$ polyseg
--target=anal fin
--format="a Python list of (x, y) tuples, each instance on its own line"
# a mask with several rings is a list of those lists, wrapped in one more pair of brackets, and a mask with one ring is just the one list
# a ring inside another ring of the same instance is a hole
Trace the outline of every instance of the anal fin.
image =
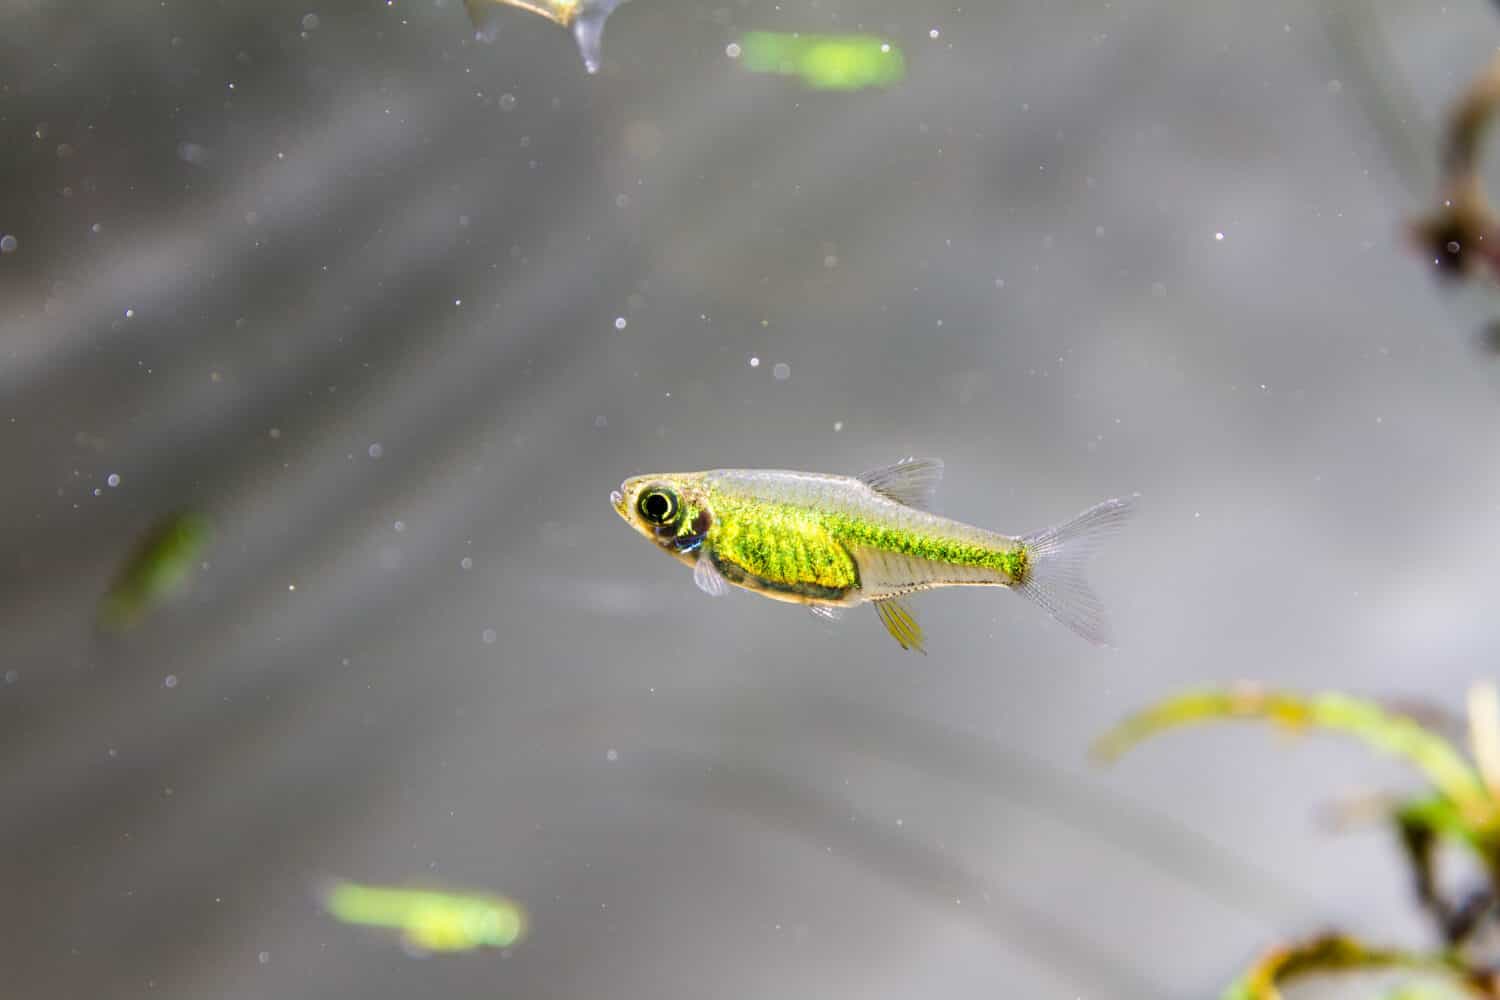
[(882, 624), (890, 634), (903, 649), (913, 649), (925, 655), (923, 632), (905, 600), (898, 598), (889, 598), (874, 602), (875, 610)]

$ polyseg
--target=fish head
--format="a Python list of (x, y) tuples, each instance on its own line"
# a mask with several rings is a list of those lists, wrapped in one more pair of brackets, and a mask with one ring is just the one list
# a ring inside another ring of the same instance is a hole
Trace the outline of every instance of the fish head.
[(663, 549), (687, 562), (692, 562), (714, 522), (710, 493), (701, 474), (653, 474), (626, 479), (611, 495), (611, 501), (616, 511), (631, 527)]

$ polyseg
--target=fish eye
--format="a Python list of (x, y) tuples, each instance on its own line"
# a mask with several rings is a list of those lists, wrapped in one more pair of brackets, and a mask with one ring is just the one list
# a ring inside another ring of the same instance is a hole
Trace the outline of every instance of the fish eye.
[(668, 489), (657, 487), (644, 492), (638, 501), (637, 506), (642, 517), (650, 523), (659, 525), (668, 523), (676, 518), (679, 508), (677, 496)]

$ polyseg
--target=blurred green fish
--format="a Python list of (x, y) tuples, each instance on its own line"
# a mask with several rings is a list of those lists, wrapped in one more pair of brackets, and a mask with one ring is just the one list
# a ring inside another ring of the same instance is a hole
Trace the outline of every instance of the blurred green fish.
[(658, 474), (628, 478), (610, 497), (616, 512), (635, 530), (681, 562), (693, 566), (695, 584), (711, 597), (725, 594), (732, 585), (781, 601), (806, 605), (816, 615), (833, 618), (840, 609), (871, 603), (884, 627), (904, 649), (923, 649), (923, 633), (905, 599), (914, 592), (953, 586), (1006, 587), (1031, 600), (1080, 636), (1097, 644), (1108, 644), (1111, 638), (1103, 606), (1084, 578), (1085, 562), (1100, 542), (1125, 522), (1133, 501), (1108, 499), (1063, 524), (1024, 536), (1009, 536), (939, 516), (928, 510), (943, 469), (941, 460), (910, 458), (854, 477), (779, 470), (722, 469), (702, 472)]
[(799, 77), (811, 89), (849, 91), (892, 85), (905, 78), (905, 65), (902, 50), (891, 41), (871, 35), (829, 35), (756, 31), (745, 35), (740, 44), (740, 57), (743, 66), (751, 72)]
[(115, 578), (101, 602), (98, 621), (106, 628), (118, 630), (134, 626), (153, 608), (180, 590), (212, 537), (212, 524), (206, 516), (189, 512), (177, 512), (165, 516), (142, 538)]
[(597, 73), (601, 65), (602, 34), (605, 23), (612, 12), (627, 0), (465, 0), (466, 9), (478, 35), (486, 41), (493, 41), (498, 28), (495, 17), (496, 7), (507, 6), (537, 14), (561, 26), (571, 30), (589, 75)]
[(420, 953), (450, 953), (468, 951), (483, 947), (508, 948), (525, 936), (528, 921), (522, 908), (511, 900), (492, 895), (444, 892), (440, 890), (363, 885), (345, 881), (333, 881), (322, 891), (322, 901), (327, 912), (342, 923), (397, 930), (407, 948)]

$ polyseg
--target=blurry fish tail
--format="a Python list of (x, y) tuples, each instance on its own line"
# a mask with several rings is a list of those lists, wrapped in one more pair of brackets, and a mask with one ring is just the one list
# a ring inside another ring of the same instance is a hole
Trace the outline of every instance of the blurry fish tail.
[(1085, 578), (1087, 561), (1105, 539), (1111, 536), (1128, 520), (1135, 506), (1134, 498), (1107, 500), (1088, 509), (1067, 522), (1023, 537), (1020, 541), (1028, 557), (1024, 573), (1013, 589), (1043, 608), (1058, 621), (1091, 643), (1109, 647), (1113, 641), (1109, 622), (1101, 601)]

